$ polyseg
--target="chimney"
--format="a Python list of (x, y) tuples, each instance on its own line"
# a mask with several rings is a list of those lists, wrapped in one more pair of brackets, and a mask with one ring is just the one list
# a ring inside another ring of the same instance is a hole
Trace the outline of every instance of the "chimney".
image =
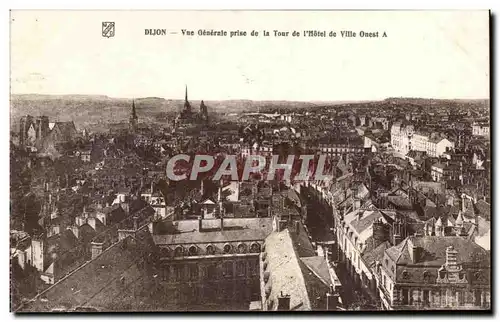
[(221, 214), (220, 221), (220, 226), (222, 232), (224, 229), (224, 219), (222, 215)]
[(282, 291), (278, 297), (278, 306), (277, 310), (280, 311), (289, 311), (290, 309), (290, 295), (284, 295)]
[(363, 211), (360, 209), (357, 210), (357, 214), (356, 216), (358, 221), (362, 219), (363, 215)]
[(151, 196), (154, 192), (154, 181), (151, 182), (150, 190)]
[(92, 260), (99, 256), (102, 253), (103, 249), (103, 243), (99, 242), (92, 242), (91, 244), (91, 248)]
[(338, 294), (336, 294), (334, 290), (333, 285), (330, 284), (330, 289), (328, 293), (326, 295), (327, 301), (326, 306), (326, 310), (329, 311), (336, 310), (338, 303)]
[(461, 210), (463, 214), (466, 211), (465, 206), (465, 199), (466, 199), (464, 195), (462, 195), (461, 198)]
[(199, 232), (202, 232), (202, 218), (200, 215), (198, 218), (198, 228)]
[(133, 219), (134, 231), (137, 231), (138, 229), (138, 217), (135, 217), (134, 215)]
[(300, 223), (297, 219), (294, 223), (294, 229), (296, 233), (299, 233), (300, 227)]
[(418, 246), (413, 246), (412, 249), (412, 263), (415, 264), (419, 261), (419, 257), (420, 253), (419, 251), (420, 251)]

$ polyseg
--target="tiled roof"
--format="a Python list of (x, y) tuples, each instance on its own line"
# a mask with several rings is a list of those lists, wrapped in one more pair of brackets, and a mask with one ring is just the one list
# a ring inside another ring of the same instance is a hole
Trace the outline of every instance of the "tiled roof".
[(270, 288), (270, 293), (269, 298), (273, 300), (277, 304), (277, 298), (282, 293), (290, 296), (290, 307), (296, 310), (310, 310), (312, 309), (307, 288), (305, 282), (301, 266), (299, 263), (300, 259), (297, 256), (294, 249), (288, 228), (280, 232), (274, 232), (266, 238), (265, 244), (266, 248), (265, 254), (266, 254), (265, 261), (267, 265), (266, 271), (268, 271), (270, 276), (266, 284), (266, 288)]
[(375, 261), (379, 261), (381, 262), (385, 252), (385, 250), (392, 246), (390, 244), (387, 240), (374, 248), (365, 250), (362, 256), (363, 260), (368, 266), (369, 268)]
[(359, 210), (364, 212), (361, 219), (355, 219), (353, 220), (349, 223), (354, 230), (359, 234), (361, 234), (373, 224), (373, 222), (383, 217), (381, 213), (379, 211), (375, 211), (371, 210), (367, 211)]
[(154, 249), (147, 232), (141, 232), (136, 240), (135, 245), (129, 242), (134, 238), (129, 237), (111, 246), (95, 259), (86, 263), (69, 275), (58, 282), (20, 309), (21, 311), (34, 312), (50, 311), (55, 308), (62, 308), (69, 310), (79, 306), (93, 307), (103, 311), (112, 311), (117, 309), (118, 305), (130, 304), (132, 311), (141, 299), (140, 294), (123, 304), (123, 290), (129, 288), (133, 284), (138, 285), (139, 289), (145, 288), (147, 284), (143, 277), (148, 277), (147, 270), (138, 268), (137, 263), (148, 255), (147, 249)]
[(488, 220), (490, 219), (491, 213), (491, 205), (486, 202), (483, 200), (479, 200), (474, 206), (478, 215)]
[(204, 219), (202, 223), (203, 231), (199, 233), (198, 226), (198, 220), (183, 220), (174, 222), (175, 229), (174, 233), (162, 235), (154, 235), (153, 237), (155, 244), (160, 245), (214, 242), (223, 242), (253, 240), (264, 240), (272, 231), (272, 218), (224, 218), (224, 229), (220, 230), (220, 219)]
[(323, 284), (328, 287), (330, 286), (330, 274), (328, 268), (327, 262), (323, 256), (314, 256), (310, 257), (301, 257), (300, 259), (310, 271), (317, 275)]
[(435, 236), (427, 236), (423, 237), (409, 237), (403, 242), (400, 245), (391, 247), (387, 251), (393, 259), (398, 258), (397, 263), (400, 264), (412, 265), (412, 262), (409, 256), (410, 249), (408, 248), (412, 245), (420, 247), (423, 251), (421, 252), (423, 256), (418, 261), (417, 265), (432, 266), (440, 266), (444, 264), (446, 259), (446, 247), (453, 246), (458, 252), (457, 257), (458, 263), (471, 263), (477, 258), (481, 258), (489, 261), (489, 254), (483, 249), (475, 243), (461, 237), (449, 236), (445, 237)]

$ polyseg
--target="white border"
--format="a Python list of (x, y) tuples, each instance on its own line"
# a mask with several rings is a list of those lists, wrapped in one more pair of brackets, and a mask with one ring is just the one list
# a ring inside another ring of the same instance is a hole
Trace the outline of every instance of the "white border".
[[(335, 1), (320, 1), (316, 0), (300, 1), (259, 0), (247, 1), (214, 0), (154, 1), (150, 0), (132, 1), (128, 0), (116, 1), (91, 0), (72, 2), (59, 0), (39, 1), (18, 1), (8, 0), (2, 2), (0, 33), (5, 47), (1, 52), (2, 62), (1, 66), (2, 84), (0, 88), (3, 106), (0, 119), (1, 147), (1, 164), (3, 177), (0, 184), (1, 209), (3, 210), (0, 216), (3, 222), (2, 237), (3, 242), (0, 268), (1, 284), (0, 289), (3, 293), (1, 315), (6, 320), (20, 319), (9, 312), (9, 281), (8, 244), (9, 210), (8, 202), (9, 180), (9, 159), (8, 155), (9, 145), (9, 46), (9, 9), (118, 9), (122, 10), (137, 9), (207, 9), (211, 10), (224, 9), (357, 9), (413, 9), (491, 9), (496, 15), (500, 12), (498, 8), (500, 1), (495, 0), (453, 1), (422, 0), (418, 1), (391, 1), (387, 0), (371, 1), (367, 0)], [(301, 317), (312, 319), (343, 319), (362, 320), (385, 319), (388, 317), (377, 315), (372, 317), (368, 316), (307, 316), (301, 315)], [(84, 318), (84, 316), (55, 316), (24, 316), (24, 318), (51, 320), (68, 320), (72, 318)], [(229, 315), (227, 319), (252, 320), (256, 318), (267, 320), (278, 318), (287, 320), (287, 316), (274, 317), (268, 316), (255, 316), (249, 317)], [(184, 317), (180, 316), (150, 316), (146, 318), (175, 320), (188, 319), (206, 319), (206, 316), (192, 316)], [(96, 321), (105, 321), (111, 318), (116, 319), (128, 319), (127, 316), (98, 316), (92, 319)], [(414, 321), (424, 321), (429, 318), (425, 316), (408, 316)], [(495, 284), (495, 301), (494, 306), (498, 311), (498, 293)], [(459, 316), (442, 317), (443, 321), (456, 320)], [(497, 111), (494, 121), (495, 125), (499, 124), (499, 114)], [(494, 31), (495, 38), (493, 42), (498, 43), (498, 31)], [(492, 76), (497, 74), (498, 64), (492, 72)], [(500, 200), (497, 188), (494, 200)], [(219, 319), (225, 317), (212, 315), (211, 319)], [(498, 151), (497, 137), (495, 139), (495, 151)], [(389, 317), (395, 319), (400, 319), (404, 316)], [(137, 319), (145, 317), (139, 316), (132, 316)], [(496, 227), (500, 219), (495, 219)], [(494, 58), (498, 58), (497, 50)], [(498, 106), (491, 106), (492, 110)]]

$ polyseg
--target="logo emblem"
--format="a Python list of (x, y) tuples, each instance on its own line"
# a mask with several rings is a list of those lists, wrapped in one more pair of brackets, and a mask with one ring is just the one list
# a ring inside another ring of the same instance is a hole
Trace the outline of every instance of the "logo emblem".
[(102, 22), (102, 36), (107, 38), (114, 37), (115, 35), (115, 22)]

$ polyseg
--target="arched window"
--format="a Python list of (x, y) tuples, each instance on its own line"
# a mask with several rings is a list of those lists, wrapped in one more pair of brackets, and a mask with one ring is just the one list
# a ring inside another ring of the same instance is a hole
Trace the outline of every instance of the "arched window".
[(241, 243), (240, 243), (237, 248), (238, 252), (238, 253), (242, 254), (246, 252), (247, 246), (245, 244)]
[(198, 249), (195, 245), (191, 245), (189, 248), (189, 254), (190, 256), (194, 256), (198, 253)]
[(257, 243), (252, 243), (251, 247), (250, 248), (251, 253), (259, 253), (261, 250), (261, 248), (259, 244)]
[(439, 274), (440, 279), (444, 279), (446, 276), (446, 270), (441, 270), (440, 269)]
[(214, 255), (215, 253), (215, 247), (213, 245), (209, 245), (206, 247), (206, 251), (207, 255)]
[(225, 244), (223, 248), (224, 253), (227, 253), (225, 254), (231, 253), (232, 248), (230, 244)]
[(181, 246), (177, 246), (175, 249), (175, 257), (183, 256), (184, 252), (184, 248)]

